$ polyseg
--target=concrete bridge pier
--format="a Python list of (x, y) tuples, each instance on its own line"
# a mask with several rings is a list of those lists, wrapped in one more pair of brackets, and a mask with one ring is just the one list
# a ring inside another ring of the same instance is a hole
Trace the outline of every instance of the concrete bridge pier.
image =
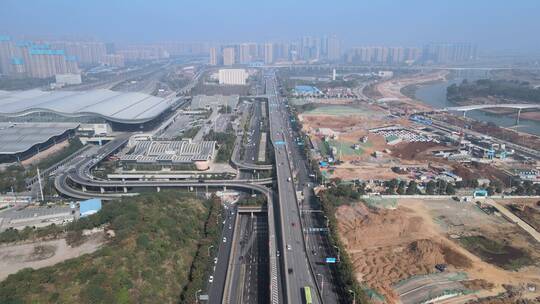
[(518, 110), (516, 120), (516, 126), (520, 125), (519, 124), (520, 118), (521, 108), (518, 108)]
[(160, 192), (160, 187), (158, 187), (160, 186), (156, 187), (156, 191), (159, 192)]
[(105, 191), (104, 187), (100, 187), (100, 192), (103, 194)]
[(123, 192), (126, 193), (127, 193), (128, 189), (127, 191), (127, 187), (123, 187)]
[(82, 190), (83, 192), (87, 192), (86, 186), (82, 186)]

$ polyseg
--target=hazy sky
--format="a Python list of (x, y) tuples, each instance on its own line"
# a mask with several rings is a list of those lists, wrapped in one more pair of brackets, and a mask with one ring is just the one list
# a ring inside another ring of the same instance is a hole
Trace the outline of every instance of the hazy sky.
[(15, 35), (81, 35), (107, 41), (127, 42), (186, 41), (218, 41), (225, 42), (283, 40), (296, 38), (303, 35), (336, 34), (349, 46), (370, 44), (393, 45), (420, 45), (426, 42), (463, 41), (472, 41), (487, 49), (507, 49), (540, 50), (540, 0), (369, 0), (335, 0), (331, 1), (303, 0), (144, 0), (0, 0), (0, 32)]

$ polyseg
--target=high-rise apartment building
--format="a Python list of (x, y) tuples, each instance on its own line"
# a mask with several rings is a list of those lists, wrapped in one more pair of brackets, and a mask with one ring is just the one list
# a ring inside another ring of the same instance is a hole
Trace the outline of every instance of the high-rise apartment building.
[(107, 48), (105, 43), (99, 42), (85, 42), (75, 42), (69, 41), (65, 42), (61, 41), (62, 42), (55, 42), (51, 43), (51, 47), (55, 49), (63, 49), (68, 56), (75, 56), (80, 64), (85, 65), (94, 65), (102, 63), (102, 62), (107, 54)]
[(227, 47), (223, 49), (223, 65), (227, 66), (231, 66), (235, 64), (235, 49), (232, 47)]
[(257, 59), (258, 52), (258, 48), (256, 43), (241, 43), (239, 47), (239, 62), (242, 64), (246, 64), (251, 62)]
[(80, 72), (78, 66), (77, 57), (66, 54), (65, 50), (52, 47), (51, 44), (45, 43), (36, 44), (30, 41), (25, 41), (13, 42), (8, 36), (0, 36), (0, 70), (2, 74), (10, 76), (40, 78), (47, 78), (59, 74), (76, 74)]
[(103, 59), (102, 64), (115, 67), (124, 67), (125, 65), (125, 63), (124, 56), (120, 54), (107, 54)]
[(14, 54), (14, 45), (9, 36), (1, 36), (0, 34), (0, 73), (6, 75), (10, 74), (11, 70), (12, 58), (13, 60)]
[(265, 43), (264, 48), (264, 60), (265, 64), (270, 64), (274, 62), (274, 44), (272, 43)]
[(424, 48), (422, 58), (423, 56), (424, 61), (431, 61), (435, 63), (444, 63), (463, 62), (470, 61), (476, 59), (477, 53), (477, 49), (476, 45), (469, 43), (433, 43), (425, 46)]
[(348, 51), (346, 55), (347, 62), (352, 63), (362, 63), (385, 64), (383, 65), (390, 64), (397, 65), (416, 61), (420, 59), (420, 49), (412, 47), (355, 47)]
[(216, 47), (213, 47), (209, 49), (209, 63), (210, 65), (215, 66), (219, 64), (218, 59), (218, 52)]
[(76, 62), (76, 58), (72, 57), (66, 57), (65, 50), (43, 49), (31, 47), (29, 48), (24, 48), (23, 52), (23, 56), (26, 68), (26, 72), (29, 77), (36, 78), (45, 78), (52, 77), (57, 74), (77, 74), (79, 71)]
[(326, 44), (326, 47), (322, 49), (327, 51), (325, 52), (327, 59), (331, 61), (336, 61), (340, 59), (341, 57), (340, 40), (334, 35), (330, 36), (330, 37), (323, 40)]

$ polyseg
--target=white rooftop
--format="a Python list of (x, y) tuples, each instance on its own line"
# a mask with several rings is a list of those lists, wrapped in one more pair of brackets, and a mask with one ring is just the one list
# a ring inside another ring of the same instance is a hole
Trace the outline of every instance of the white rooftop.
[(14, 154), (26, 151), (35, 145), (44, 143), (53, 137), (61, 135), (69, 130), (77, 128), (79, 124), (75, 123), (19, 123), (15, 124), (11, 123), (0, 123), (0, 154)]
[(137, 92), (119, 92), (103, 89), (84, 91), (45, 91), (35, 89), (24, 91), (0, 91), (0, 115), (9, 116), (20, 116), (36, 112), (51, 112), (66, 116), (75, 117), (91, 115), (95, 115), (113, 121), (127, 123), (139, 123), (149, 121), (156, 117), (170, 107), (172, 101), (167, 99)]

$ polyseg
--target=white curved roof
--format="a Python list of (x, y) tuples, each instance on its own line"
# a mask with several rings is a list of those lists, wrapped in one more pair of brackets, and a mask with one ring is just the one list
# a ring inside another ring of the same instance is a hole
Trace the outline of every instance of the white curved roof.
[(30, 149), (35, 145), (44, 143), (53, 137), (61, 135), (69, 130), (75, 129), (80, 125), (77, 123), (7, 123), (0, 122), (0, 154), (12, 154), (21, 153)]
[(141, 93), (133, 92), (119, 92), (102, 89), (97, 90), (85, 91), (44, 91), (38, 90), (16, 91), (0, 91), (0, 115), (11, 116), (20, 116), (35, 112), (51, 112), (67, 116), (82, 116), (93, 115), (100, 116), (108, 120), (127, 123), (139, 123), (151, 120), (170, 107), (171, 101), (163, 98)]

